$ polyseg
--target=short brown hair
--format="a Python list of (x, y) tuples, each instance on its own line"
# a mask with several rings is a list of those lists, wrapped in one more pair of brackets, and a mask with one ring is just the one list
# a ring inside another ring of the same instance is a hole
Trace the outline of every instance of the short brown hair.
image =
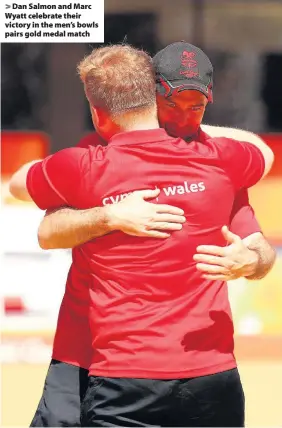
[(84, 85), (85, 93), (91, 106), (99, 107), (107, 111), (113, 115), (127, 112), (132, 109), (142, 109), (154, 106), (156, 102), (156, 97), (155, 74), (152, 63), (151, 57), (145, 52), (127, 45), (112, 45), (95, 49), (78, 64), (78, 71), (81, 79)]

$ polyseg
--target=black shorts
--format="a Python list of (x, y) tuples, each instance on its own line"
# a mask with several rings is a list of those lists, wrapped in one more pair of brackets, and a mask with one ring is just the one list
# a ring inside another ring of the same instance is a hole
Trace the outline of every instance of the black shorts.
[(167, 380), (90, 377), (88, 389), (82, 405), (82, 414), (81, 425), (85, 427), (111, 427), (115, 426), (126, 427), (148, 426), (179, 427), (244, 427), (244, 395), (239, 374), (237, 369), (234, 369), (212, 375), (189, 379)]
[(80, 418), (81, 404), (88, 386), (88, 370), (52, 359), (49, 368), (45, 382), (42, 396), (35, 414), (30, 426), (33, 427), (80, 427)]

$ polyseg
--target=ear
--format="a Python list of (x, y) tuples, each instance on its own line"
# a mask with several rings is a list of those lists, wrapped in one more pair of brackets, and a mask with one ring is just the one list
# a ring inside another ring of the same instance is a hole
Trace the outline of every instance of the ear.
[(95, 128), (100, 128), (104, 127), (107, 122), (108, 122), (109, 116), (105, 111), (98, 107), (96, 107), (90, 106), (90, 107), (92, 118), (93, 123)]
[(92, 119), (93, 124), (95, 128), (100, 127), (101, 117), (99, 116), (101, 116), (99, 108), (91, 106), (90, 107), (90, 108)]

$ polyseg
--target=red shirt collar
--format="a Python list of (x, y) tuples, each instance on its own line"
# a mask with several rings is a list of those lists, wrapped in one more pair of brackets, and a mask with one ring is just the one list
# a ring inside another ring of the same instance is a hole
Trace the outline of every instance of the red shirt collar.
[(163, 128), (156, 128), (158, 129), (123, 132), (114, 135), (109, 141), (109, 145), (117, 145), (138, 144), (154, 142), (165, 141), (169, 140), (174, 138), (169, 136)]

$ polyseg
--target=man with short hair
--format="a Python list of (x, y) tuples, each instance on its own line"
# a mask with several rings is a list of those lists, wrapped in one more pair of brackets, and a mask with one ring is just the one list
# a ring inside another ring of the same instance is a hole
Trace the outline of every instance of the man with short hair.
[[(89, 56), (82, 65), (82, 76), (91, 108), (93, 122), (98, 132), (109, 141), (109, 146), (84, 149), (66, 149), (34, 165), (28, 172), (27, 180), (29, 193), (42, 209), (56, 208), (65, 204), (79, 208), (102, 204), (102, 200), (129, 193), (133, 190), (157, 186), (161, 189), (159, 199), (178, 200), (188, 219), (183, 228), (164, 241), (129, 237), (118, 232), (90, 242), (74, 249), (70, 283), (74, 278), (76, 269), (90, 283), (92, 343), (94, 352), (92, 357), (90, 386), (84, 404), (84, 423), (89, 426), (126, 426), (183, 424), (183, 420), (193, 427), (196, 419), (201, 424), (224, 426), (229, 423), (242, 427), (244, 416), (242, 391), (233, 354), (232, 324), (225, 283), (221, 281), (203, 282), (193, 260), (196, 244), (203, 243), (208, 236), (211, 243), (224, 244), (220, 226), (229, 223), (235, 191), (253, 185), (270, 168), (273, 158), (271, 151), (260, 140), (252, 145), (223, 139), (207, 140), (205, 147), (191, 138), (190, 145), (179, 139), (174, 139), (158, 128), (155, 105), (151, 96), (151, 78), (132, 73), (131, 63), (141, 71), (146, 66), (146, 57), (123, 46), (101, 49)], [(215, 214), (205, 208), (219, 197), (217, 188), (222, 186), (224, 195), (221, 210)], [(15, 193), (26, 192), (22, 170), (11, 185)], [(115, 72), (115, 88), (118, 94), (110, 100), (108, 81)], [(210, 399), (209, 408), (201, 409), (201, 398)], [(239, 411), (233, 405), (234, 400), (240, 401)], [(143, 92), (144, 81), (148, 84), (146, 97)], [(206, 106), (206, 98), (203, 94), (199, 102)], [(234, 163), (235, 159), (240, 160), (241, 171)], [(166, 342), (170, 337), (169, 350), (173, 356), (169, 355)], [(141, 398), (140, 393), (147, 396), (147, 403)], [(196, 397), (196, 402), (191, 402), (191, 394)], [(133, 92), (133, 99), (127, 95)]]

